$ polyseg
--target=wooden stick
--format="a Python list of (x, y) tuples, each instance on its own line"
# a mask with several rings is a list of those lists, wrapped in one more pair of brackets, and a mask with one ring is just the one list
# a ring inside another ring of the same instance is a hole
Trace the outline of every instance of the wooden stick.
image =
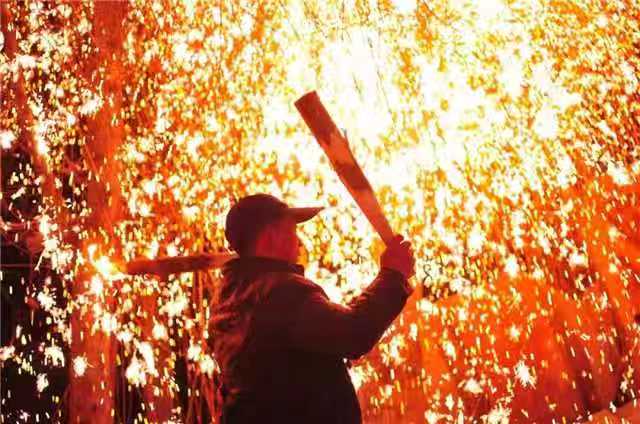
[(234, 253), (226, 252), (225, 253), (207, 254), (200, 254), (187, 256), (165, 257), (154, 259), (141, 259), (132, 261), (126, 264), (125, 269), (126, 273), (132, 275), (150, 274), (154, 275), (163, 276), (180, 273), (202, 271), (221, 267), (228, 261), (236, 257)]
[(334, 170), (366, 217), (385, 243), (389, 244), (394, 238), (394, 234), (379, 204), (370, 184), (349, 148), (348, 141), (343, 137), (320, 100), (316, 92), (312, 91), (303, 96), (294, 103), (296, 107), (327, 156)]

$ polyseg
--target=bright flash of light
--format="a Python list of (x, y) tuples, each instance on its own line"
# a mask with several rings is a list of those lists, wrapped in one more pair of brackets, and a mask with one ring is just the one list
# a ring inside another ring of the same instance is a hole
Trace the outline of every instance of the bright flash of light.
[(80, 377), (84, 375), (88, 366), (88, 364), (85, 357), (79, 356), (73, 359), (73, 368), (75, 375)]

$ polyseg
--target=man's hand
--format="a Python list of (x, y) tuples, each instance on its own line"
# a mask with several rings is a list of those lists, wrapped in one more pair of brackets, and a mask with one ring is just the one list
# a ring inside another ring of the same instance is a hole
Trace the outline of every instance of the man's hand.
[(399, 235), (396, 235), (393, 241), (387, 247), (381, 256), (381, 267), (395, 270), (401, 273), (407, 280), (415, 274), (415, 261), (412, 248), (409, 241), (404, 241), (403, 237)]

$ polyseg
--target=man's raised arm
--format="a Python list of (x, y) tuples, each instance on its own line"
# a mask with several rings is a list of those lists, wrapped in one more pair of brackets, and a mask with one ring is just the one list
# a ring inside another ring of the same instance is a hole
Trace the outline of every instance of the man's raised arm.
[(358, 296), (351, 301), (347, 307), (331, 302), (321, 288), (308, 282), (284, 285), (275, 289), (268, 302), (272, 306), (268, 309), (281, 311), (282, 316), (277, 318), (284, 342), (297, 349), (336, 355), (352, 359), (356, 358), (370, 351), (403, 308), (412, 290), (407, 281), (413, 275), (414, 261), (410, 245), (399, 237), (386, 249), (381, 258), (381, 270), (372, 283)]

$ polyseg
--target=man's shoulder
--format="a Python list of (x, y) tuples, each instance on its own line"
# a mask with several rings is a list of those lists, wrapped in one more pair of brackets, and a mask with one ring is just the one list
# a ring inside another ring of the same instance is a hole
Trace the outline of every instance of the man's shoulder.
[(278, 272), (269, 272), (262, 276), (263, 281), (261, 285), (262, 291), (257, 315), (268, 322), (282, 320), (287, 310), (291, 313), (307, 301), (318, 295), (326, 297), (325, 293), (321, 287), (312, 281), (294, 273)]
[(264, 285), (266, 292), (265, 294), (289, 292), (296, 292), (301, 294), (307, 292), (322, 291), (322, 288), (317, 284), (301, 275), (295, 273), (274, 271), (275, 272), (269, 272), (263, 275), (262, 278), (265, 284)]

